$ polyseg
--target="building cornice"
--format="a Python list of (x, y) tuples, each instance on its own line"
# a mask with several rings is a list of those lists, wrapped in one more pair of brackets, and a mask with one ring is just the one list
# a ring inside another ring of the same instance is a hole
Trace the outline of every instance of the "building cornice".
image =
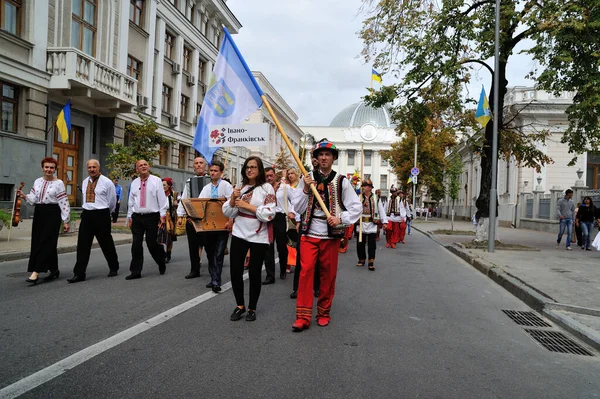
[(47, 94), (51, 75), (48, 73), (35, 68), (29, 65), (21, 63), (12, 59), (0, 55), (0, 79), (8, 80), (17, 84), (27, 87), (32, 87)]

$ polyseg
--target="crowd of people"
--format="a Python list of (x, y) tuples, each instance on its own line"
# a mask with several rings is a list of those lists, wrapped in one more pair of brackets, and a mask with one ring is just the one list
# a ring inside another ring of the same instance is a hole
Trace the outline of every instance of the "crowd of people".
[[(223, 230), (197, 231), (192, 217), (183, 205), (186, 199), (192, 198), (191, 179), (187, 180), (181, 193), (174, 191), (172, 178), (160, 178), (152, 174), (149, 163), (142, 159), (136, 162), (137, 177), (131, 183), (128, 194), (127, 223), (132, 232), (131, 258), (127, 280), (141, 279), (144, 262), (143, 241), (161, 274), (165, 274), (179, 230), (186, 230), (191, 269), (185, 279), (200, 277), (202, 249), (206, 252), (210, 281), (206, 287), (217, 293), (221, 292), (223, 264), (229, 238), (230, 277), (236, 305), (229, 319), (236, 321), (244, 317), (248, 321), (255, 321), (262, 286), (275, 283), (275, 249), (278, 255), (280, 279), (285, 279), (294, 267), (293, 293), (289, 296), (296, 299), (296, 319), (291, 328), (299, 333), (311, 326), (315, 296), (317, 300), (316, 322), (320, 326), (328, 326), (335, 292), (339, 254), (347, 249), (347, 242), (353, 238), (357, 240), (357, 266), (374, 271), (377, 245), (381, 232), (385, 234), (386, 248), (396, 248), (396, 244), (404, 244), (415, 211), (401, 190), (391, 187), (389, 199), (373, 188), (372, 180), (364, 179), (358, 186), (345, 176), (332, 169), (339, 152), (334, 144), (325, 139), (318, 142), (312, 152), (313, 171), (303, 176), (294, 168), (278, 172), (273, 167), (265, 167), (259, 157), (251, 156), (245, 160), (241, 173), (241, 184), (235, 187), (223, 177), (224, 164), (214, 160), (207, 170), (211, 181), (203, 187), (197, 197), (221, 201), (223, 216), (229, 219)], [(28, 195), (18, 190), (17, 195), (35, 207), (27, 283), (35, 285), (41, 278), (40, 273), (48, 273), (43, 279), (48, 282), (60, 276), (56, 249), (61, 221), (65, 232), (69, 229), (70, 207), (63, 182), (55, 177), (57, 162), (53, 157), (46, 157), (41, 162), (43, 176), (35, 181)], [(85, 282), (93, 239), (97, 239), (109, 269), (108, 277), (118, 276), (119, 262), (111, 232), (111, 223), (115, 222), (123, 193), (117, 179), (112, 181), (101, 173), (99, 160), (91, 159), (86, 164), (88, 175), (82, 182), (83, 204), (77, 242), (77, 257), (69, 283)], [(195, 176), (206, 176), (207, 161), (198, 156), (194, 161)], [(249, 294), (246, 307), (243, 273), (248, 270)], [(266, 268), (266, 279), (261, 282), (262, 265)]]

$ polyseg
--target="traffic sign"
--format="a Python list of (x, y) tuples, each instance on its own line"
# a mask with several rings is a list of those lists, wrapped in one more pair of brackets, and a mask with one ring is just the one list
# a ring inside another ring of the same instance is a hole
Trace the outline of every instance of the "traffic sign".
[(413, 167), (411, 170), (411, 175), (416, 176), (420, 173), (420, 171), (418, 167)]
[(414, 185), (418, 184), (417, 181), (417, 177), (418, 176), (414, 175), (412, 177), (412, 182)]

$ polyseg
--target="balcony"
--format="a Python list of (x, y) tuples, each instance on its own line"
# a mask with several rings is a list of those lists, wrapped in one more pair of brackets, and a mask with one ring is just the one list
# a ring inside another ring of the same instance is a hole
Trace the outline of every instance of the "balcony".
[(63, 96), (72, 98), (75, 102), (91, 108), (104, 115), (115, 115), (122, 112), (130, 112), (137, 104), (136, 98), (137, 90), (137, 81), (75, 48), (49, 48), (47, 52), (47, 63), (46, 70), (51, 76), (49, 88), (56, 91), (61, 91)]

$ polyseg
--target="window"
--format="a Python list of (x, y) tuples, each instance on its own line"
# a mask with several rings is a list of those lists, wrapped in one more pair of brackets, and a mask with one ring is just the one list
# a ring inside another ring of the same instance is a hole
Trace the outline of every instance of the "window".
[(173, 50), (175, 42), (175, 38), (172, 34), (167, 31), (165, 35), (165, 55), (168, 59), (173, 60)]
[(12, 197), (11, 192), (14, 185), (10, 184), (0, 184), (0, 201), (12, 201)]
[(382, 189), (387, 189), (387, 183), (388, 185), (387, 178), (388, 178), (387, 174), (383, 174), (381, 175), (380, 176), (380, 181), (379, 188)]
[(184, 71), (190, 72), (191, 62), (191, 57), (193, 53), (193, 50), (187, 47), (184, 47), (183, 54), (183, 65), (182, 67)]
[(21, 22), (22, 0), (0, 0), (0, 29), (4, 30), (12, 34), (16, 35), (20, 35), (21, 26)]
[(166, 166), (168, 166), (168, 162), (169, 148), (168, 146), (161, 146), (159, 154), (159, 165)]
[(164, 112), (169, 113), (171, 108), (171, 106), (170, 108), (171, 102), (172, 88), (163, 84), (162, 97), (162, 106), (161, 110)]
[(187, 120), (188, 118), (188, 113), (189, 97), (182, 95), (181, 98), (181, 108), (180, 117), (182, 121)]
[(1, 81), (0, 80), (1, 94), (0, 100), (2, 109), (1, 130), (12, 132), (17, 132), (18, 99), (18, 87)]
[(202, 103), (201, 102), (197, 102), (196, 105), (196, 115), (199, 115), (201, 111), (202, 105)]
[(144, 1), (142, 0), (130, 0), (130, 4), (129, 19), (135, 24), (141, 27), (142, 27), (142, 19), (143, 15)]
[(205, 68), (206, 62), (201, 59), (199, 61), (199, 70), (198, 81), (200, 82), (204, 82), (205, 74)]
[(383, 167), (387, 167), (388, 165), (388, 160), (386, 159), (382, 156), (381, 159), (381, 166)]
[(189, 147), (181, 144), (179, 146), (179, 153), (178, 168), (186, 170), (188, 165), (188, 161), (187, 156), (189, 151)]
[(354, 166), (355, 164), (355, 151), (353, 150), (348, 150), (348, 158), (347, 165), (350, 166)]
[(91, 56), (95, 56), (96, 13), (97, 0), (72, 0), (72, 9), (71, 46), (76, 48)]
[(138, 89), (139, 89), (141, 82), (142, 63), (138, 60), (130, 56), (128, 56), (127, 63), (127, 75), (137, 80), (138, 80)]
[(364, 166), (371, 166), (372, 152), (373, 151), (365, 151), (364, 154)]

